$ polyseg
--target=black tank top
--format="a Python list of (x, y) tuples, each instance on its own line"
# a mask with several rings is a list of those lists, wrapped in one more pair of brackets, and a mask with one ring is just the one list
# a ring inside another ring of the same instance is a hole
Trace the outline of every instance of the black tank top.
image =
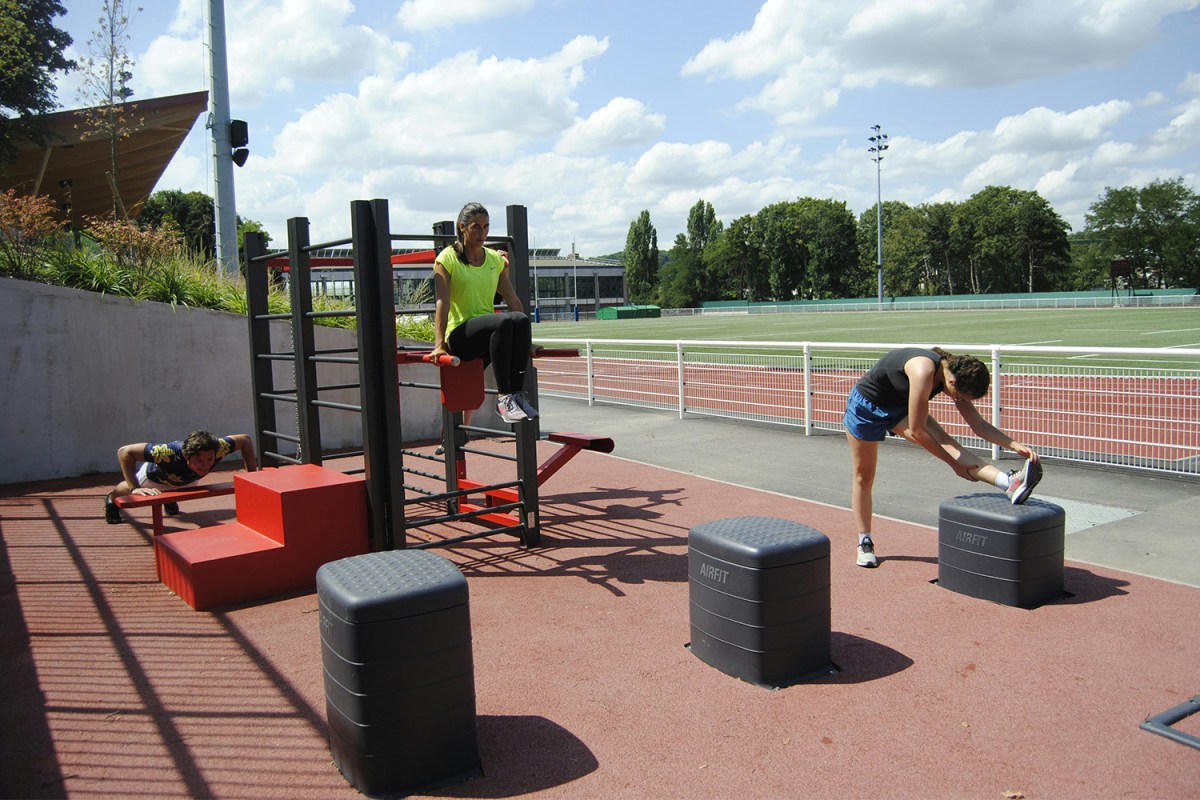
[[(909, 377), (904, 371), (905, 364), (914, 357), (923, 356), (931, 359), (939, 371), (942, 358), (936, 352), (922, 348), (911, 347), (897, 349), (886, 354), (860, 379), (856, 386), (861, 395), (882, 408), (898, 408), (907, 407), (909, 399), (910, 385)], [(935, 387), (928, 397), (931, 399), (943, 391), (943, 386), (940, 379), (935, 379)]]

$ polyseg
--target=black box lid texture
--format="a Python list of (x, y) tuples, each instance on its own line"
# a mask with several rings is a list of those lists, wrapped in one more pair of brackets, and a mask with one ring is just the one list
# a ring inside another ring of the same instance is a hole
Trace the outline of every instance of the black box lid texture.
[(943, 501), (939, 507), (939, 520), (980, 525), (985, 525), (992, 530), (1015, 533), (1023, 533), (1065, 525), (1065, 512), (1062, 507), (1036, 498), (1031, 499), (1020, 505), (1013, 505), (1006, 495), (998, 491), (959, 496)]
[(350, 557), (322, 565), (317, 573), (318, 600), (332, 613), (346, 621), (356, 623), (374, 622), (406, 616), (428, 613), (468, 602), (467, 581), (455, 565), (443, 557), (424, 550), (393, 550)]
[(744, 516), (703, 523), (692, 528), (689, 533), (689, 547), (737, 565), (761, 568), (776, 567), (830, 556), (830, 543), (826, 535), (804, 525), (788, 520), (770, 517)]

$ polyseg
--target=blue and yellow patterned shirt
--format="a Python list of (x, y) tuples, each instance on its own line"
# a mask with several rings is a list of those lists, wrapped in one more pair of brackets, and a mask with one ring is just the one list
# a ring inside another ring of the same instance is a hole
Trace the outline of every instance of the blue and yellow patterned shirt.
[[(183, 452), (183, 440), (178, 440), (167, 443), (147, 445), (143, 454), (143, 461), (148, 462), (147, 478), (157, 483), (174, 486), (184, 486), (194, 482), (202, 477), (191, 469)], [(215, 463), (219, 463), (223, 458), (235, 449), (235, 444), (231, 437), (217, 437), (218, 447), (215, 453)]]

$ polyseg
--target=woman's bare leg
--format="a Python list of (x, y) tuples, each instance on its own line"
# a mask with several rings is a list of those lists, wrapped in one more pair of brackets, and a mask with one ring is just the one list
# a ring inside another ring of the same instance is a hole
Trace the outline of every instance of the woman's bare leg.
[(851, 503), (852, 515), (859, 534), (870, 534), (873, 511), (872, 490), (876, 472), (879, 442), (859, 440), (847, 431), (846, 436), (851, 450), (853, 472), (852, 479)]
[(927, 421), (926, 428), (943, 450), (955, 460), (958, 464), (966, 466), (976, 480), (997, 486), (997, 478), (1002, 474), (1000, 470), (989, 462), (966, 448), (942, 428), (937, 421), (930, 416)]

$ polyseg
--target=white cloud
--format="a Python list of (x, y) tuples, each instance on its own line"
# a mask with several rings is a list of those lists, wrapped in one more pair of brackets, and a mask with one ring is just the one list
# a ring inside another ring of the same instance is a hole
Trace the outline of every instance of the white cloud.
[[(410, 57), (411, 44), (393, 41), (365, 26), (347, 22), (355, 7), (346, 0), (228, 0), (225, 7), (227, 60), (231, 103), (236, 107), (256, 107), (274, 93), (293, 93), (297, 82), (340, 83), (370, 74), (397, 75)], [(169, 34), (155, 39), (139, 58), (135, 79), (144, 80), (149, 95), (163, 95), (195, 90), (208, 86), (209, 57), (204, 35), (205, 18), (193, 10), (196, 0), (185, 0), (174, 17)]]
[(474, 51), (460, 53), (418, 73), (410, 73), (399, 79), (375, 75), (360, 82), (357, 94), (344, 93), (330, 97), (284, 126), (276, 140), (272, 166), (285, 171), (335, 170), (359, 171), (376, 169), (380, 165), (400, 166), (455, 165), (476, 169), (514, 155), (535, 144), (549, 142), (573, 125), (576, 103), (570, 94), (582, 78), (581, 63), (602, 53), (608, 43), (581, 36), (547, 58), (526, 60), (482, 58)]
[(1053, 150), (1073, 150), (1083, 146), (1091, 146), (1100, 141), (1127, 115), (1133, 111), (1133, 103), (1112, 101), (1066, 113), (1058, 112), (1042, 107), (1032, 109), (1022, 114), (1001, 119), (993, 131), (996, 148), (1011, 152), (1028, 154)]
[(410, 30), (425, 31), (465, 24), (470, 24), (506, 16), (527, 13), (533, 9), (536, 0), (405, 0), (396, 16), (399, 22)]
[(156, 97), (208, 89), (209, 82), (209, 69), (207, 52), (198, 39), (169, 35), (156, 38), (144, 54), (138, 57), (134, 70), (134, 84), (139, 96)]
[(563, 134), (556, 147), (557, 152), (568, 154), (585, 154), (646, 143), (652, 141), (660, 135), (665, 127), (666, 119), (663, 115), (651, 113), (643, 102), (626, 97), (615, 97), (605, 106), (584, 119), (577, 118), (572, 127)]
[(1197, 0), (1159, 0), (1155, 2), (1123, 2), (1098, 0), (1048, 4), (1035, 0), (1013, 0), (1003, 3), (962, 3), (957, 0), (930, 0), (905, 4), (889, 0), (831, 3), (820, 0), (766, 0), (750, 29), (708, 43), (683, 65), (682, 75), (766, 81), (764, 88), (744, 101), (741, 107), (771, 112), (782, 126), (808, 121), (832, 110), (845, 89), (869, 88), (888, 81), (913, 87), (946, 88), (995, 86), (1070, 72), (1085, 66), (1118, 67), (1155, 39), (1164, 17), (1196, 8)]

